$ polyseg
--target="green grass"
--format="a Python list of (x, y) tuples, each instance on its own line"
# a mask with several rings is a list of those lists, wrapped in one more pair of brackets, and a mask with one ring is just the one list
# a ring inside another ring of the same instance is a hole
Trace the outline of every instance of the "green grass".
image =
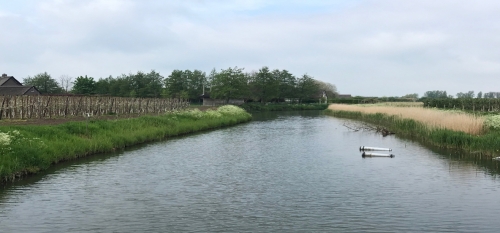
[(364, 114), (360, 112), (338, 111), (326, 110), (325, 113), (332, 116), (344, 118), (356, 119), (385, 127), (401, 136), (413, 138), (439, 147), (457, 149), (472, 152), (479, 155), (484, 155), (489, 158), (495, 156), (499, 156), (500, 150), (500, 130), (489, 129), (486, 134), (475, 136), (463, 132), (459, 132), (445, 129), (430, 129), (423, 124), (411, 119), (404, 119), (397, 116), (390, 116), (382, 113), (372, 114)]
[(246, 103), (242, 105), (241, 106), (241, 107), (248, 111), (283, 111), (304, 110), (324, 110), (328, 108), (328, 104), (287, 104), (283, 103), (277, 104), (271, 104), (251, 103)]
[(144, 116), (135, 118), (116, 120), (96, 120), (73, 122), (52, 126), (35, 126), (31, 125), (21, 126), (0, 126), (0, 177), (2, 182), (10, 181), (27, 174), (34, 173), (47, 168), (52, 164), (93, 154), (112, 151), (129, 146), (151, 141), (157, 141), (168, 137), (237, 124), (251, 120), (251, 115), (244, 110), (234, 106), (223, 106), (215, 110), (210, 110), (203, 112), (197, 109), (189, 111), (171, 113), (159, 116)]

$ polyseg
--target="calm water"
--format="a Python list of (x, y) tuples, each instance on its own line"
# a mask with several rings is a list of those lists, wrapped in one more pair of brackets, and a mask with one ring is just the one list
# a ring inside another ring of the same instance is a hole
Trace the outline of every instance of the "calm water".
[[(111, 155), (103, 155), (61, 166), (41, 176), (33, 177), (0, 190), (0, 232), (264, 232), (500, 232), (500, 180), (496, 178), (499, 171), (497, 162), (480, 162), (447, 152), (432, 151), (410, 141), (393, 137), (382, 137), (371, 132), (351, 132), (341, 124), (350, 121), (321, 115), (317, 112), (272, 114), (257, 115), (253, 122), (233, 127), (147, 145)], [(361, 145), (393, 148), (395, 159), (383, 158), (362, 159), (358, 150)]]

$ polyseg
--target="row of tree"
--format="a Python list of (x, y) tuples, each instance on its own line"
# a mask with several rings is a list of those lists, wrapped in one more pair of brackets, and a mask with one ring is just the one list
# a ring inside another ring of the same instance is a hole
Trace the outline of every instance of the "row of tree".
[[(458, 98), (466, 98), (470, 99), (475, 98), (481, 99), (482, 98), (500, 98), (500, 92), (488, 92), (482, 93), (484, 92), (478, 92), (476, 96), (474, 91), (469, 91), (467, 92), (460, 92), (456, 94), (457, 99)], [(453, 98), (453, 96), (452, 95), (448, 95), (446, 91), (436, 90), (434, 91), (429, 91), (425, 92), (424, 97), (425, 98)], [(418, 94), (414, 94), (412, 95), (416, 95), (416, 98), (418, 98)]]
[[(199, 101), (201, 94), (209, 94), (213, 98), (230, 100), (236, 98), (262, 102), (281, 101), (292, 99), (300, 102), (312, 100), (316, 101), (323, 96), (333, 97), (338, 94), (335, 85), (317, 80), (307, 74), (297, 77), (286, 70), (271, 70), (267, 67), (263, 67), (255, 72), (245, 73), (243, 68), (233, 67), (217, 72), (214, 68), (209, 75), (199, 70), (174, 70), (166, 79), (154, 70), (148, 73), (140, 72), (132, 74), (103, 78), (96, 80), (92, 77), (80, 76), (73, 80), (66, 76), (61, 77), (59, 83), (45, 72), (24, 79), (24, 85), (35, 86), (44, 94), (54, 94), (69, 93), (87, 95), (104, 95), (124, 97), (139, 97), (146, 98), (153, 97), (178, 98), (189, 99), (193, 101)], [(69, 83), (74, 85), (69, 89)]]

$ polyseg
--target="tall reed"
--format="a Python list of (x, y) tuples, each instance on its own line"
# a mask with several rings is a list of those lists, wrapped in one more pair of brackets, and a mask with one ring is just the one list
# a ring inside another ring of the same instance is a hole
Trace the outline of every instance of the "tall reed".
[[(459, 149), (470, 152), (482, 158), (490, 158), (493, 156), (499, 156), (500, 150), (500, 131), (493, 128), (486, 131), (481, 131), (483, 134), (472, 134), (465, 130), (457, 130), (451, 126), (441, 125), (435, 122), (442, 122), (437, 118), (441, 117), (457, 124), (467, 124), (467, 116), (464, 120), (460, 118), (451, 117), (445, 112), (436, 110), (426, 111), (430, 109), (417, 108), (419, 109), (403, 108), (397, 110), (391, 109), (372, 107), (341, 106), (335, 105), (326, 110), (326, 114), (338, 117), (357, 119), (385, 127), (399, 135), (418, 139), (425, 142), (441, 147)], [(459, 129), (470, 129), (470, 127), (456, 127)], [(473, 120), (472, 125), (477, 124)]]
[(440, 111), (438, 110), (419, 107), (404, 107), (382, 106), (372, 106), (366, 105), (364, 106), (352, 105), (332, 104), (327, 108), (334, 111), (351, 111), (372, 114), (380, 113), (407, 119), (412, 119), (423, 124), (431, 129), (446, 129), (463, 132), (474, 135), (482, 135), (485, 131), (484, 118), (465, 113)]

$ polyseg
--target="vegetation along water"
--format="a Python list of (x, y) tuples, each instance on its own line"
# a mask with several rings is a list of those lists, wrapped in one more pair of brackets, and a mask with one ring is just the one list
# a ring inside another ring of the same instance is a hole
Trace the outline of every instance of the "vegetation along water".
[(0, 177), (2, 182), (13, 180), (20, 176), (46, 169), (52, 164), (62, 161), (97, 153), (106, 152), (145, 142), (164, 139), (166, 137), (237, 124), (251, 120), (251, 115), (239, 107), (229, 105), (213, 110), (201, 111), (197, 109), (186, 111), (175, 112), (154, 116), (143, 116), (135, 118), (112, 120), (97, 120), (69, 122), (58, 125), (22, 125), (0, 126)]
[(479, 116), (459, 111), (447, 111), (418, 107), (403, 107), (372, 105), (349, 105), (331, 104), (326, 112), (330, 115), (361, 120), (383, 126), (400, 135), (415, 138), (441, 147), (465, 150), (487, 158), (498, 156), (500, 149), (500, 133), (497, 123), (497, 116)]

